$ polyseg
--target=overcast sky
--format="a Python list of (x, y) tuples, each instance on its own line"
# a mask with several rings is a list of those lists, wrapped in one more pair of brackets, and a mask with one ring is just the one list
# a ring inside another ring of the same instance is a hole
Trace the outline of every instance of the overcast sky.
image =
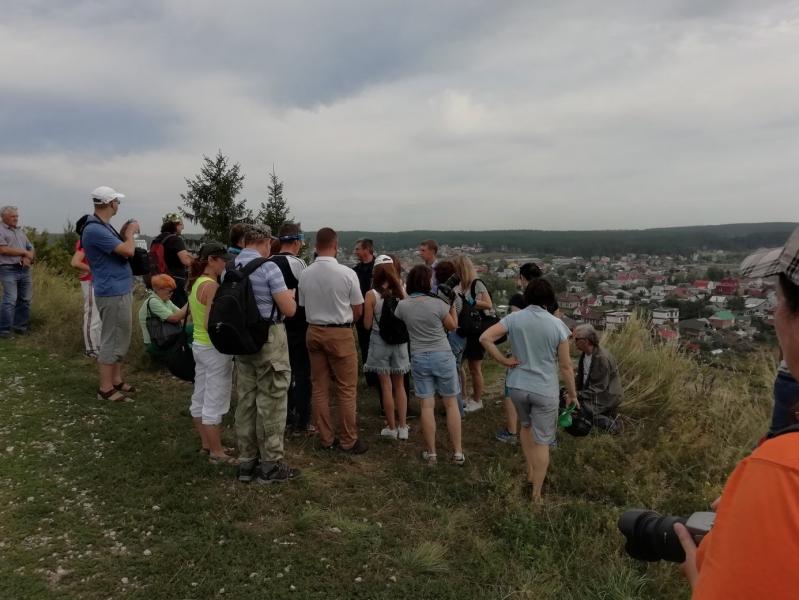
[(156, 231), (162, 214), (176, 210), (187, 179), (198, 172), (204, 157), (220, 149), (247, 174), (243, 195), (254, 209), (266, 197), (267, 175), (274, 164), (293, 214), (308, 230), (325, 225), (347, 230), (456, 229), (586, 229), (799, 220), (799, 4), (791, 2), (699, 0), (614, 2), (422, 0), (382, 1), (244, 1), (0, 0), (0, 204), (18, 204), (24, 224), (59, 231), (65, 222), (91, 210), (90, 190), (108, 184), (128, 195), (119, 218), (138, 217), (146, 233)]

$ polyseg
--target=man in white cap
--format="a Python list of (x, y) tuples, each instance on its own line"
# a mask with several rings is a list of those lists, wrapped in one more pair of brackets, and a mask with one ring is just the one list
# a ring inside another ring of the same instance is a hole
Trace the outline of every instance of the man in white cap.
[(98, 399), (119, 402), (128, 402), (136, 389), (122, 379), (121, 362), (129, 350), (132, 322), (132, 293), (133, 277), (129, 259), (133, 256), (135, 248), (135, 236), (139, 231), (139, 224), (133, 220), (127, 222), (119, 233), (109, 223), (118, 210), (120, 202), (124, 195), (107, 186), (102, 186), (95, 189), (91, 195), (95, 209), (94, 215), (87, 219), (81, 235), (81, 243), (92, 270), (93, 278), (92, 282), (102, 323), (100, 349), (98, 357), (99, 377)]

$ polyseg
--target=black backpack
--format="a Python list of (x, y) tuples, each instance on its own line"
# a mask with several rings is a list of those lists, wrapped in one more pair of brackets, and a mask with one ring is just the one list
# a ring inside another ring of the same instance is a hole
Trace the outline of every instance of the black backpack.
[[(261, 257), (250, 261), (245, 265), (227, 271), (222, 283), (215, 294), (208, 320), (208, 331), (212, 344), (220, 353), (232, 355), (245, 355), (257, 353), (267, 341), (269, 327), (272, 321), (262, 317), (258, 308), (249, 276), (269, 259)], [(273, 317), (275, 308), (273, 304)]]
[(304, 307), (300, 306), (298, 300), (298, 286), (299, 282), (292, 271), (288, 255), (284, 254), (277, 254), (271, 256), (268, 260), (276, 265), (280, 270), (283, 276), (286, 287), (290, 290), (294, 292), (294, 297), (297, 302), (296, 312), (293, 317), (286, 317), (284, 321), (287, 331), (300, 331), (304, 332), (307, 327), (306, 316)]
[[(464, 338), (474, 338), (478, 337), (487, 329), (497, 323), (499, 319), (485, 310), (477, 309), (474, 304), (469, 304), (466, 299), (465, 294), (461, 294), (462, 302), (462, 306), (458, 318), (458, 323), (457, 334)], [(479, 279), (474, 279), (471, 284), (471, 297), (476, 299), (476, 285)], [(506, 338), (504, 337), (496, 343), (502, 343)]]
[(395, 310), (400, 300), (392, 296), (383, 299), (382, 309), (378, 320), (379, 332), (380, 337), (388, 344), (393, 345), (403, 344), (409, 342), (409, 336), (407, 328), (404, 322), (395, 315)]

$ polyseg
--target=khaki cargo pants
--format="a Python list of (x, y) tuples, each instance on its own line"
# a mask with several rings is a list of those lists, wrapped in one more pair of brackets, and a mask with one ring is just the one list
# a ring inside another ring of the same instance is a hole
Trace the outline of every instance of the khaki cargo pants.
[(235, 416), (235, 424), (240, 460), (245, 461), (253, 459), (259, 455), (262, 462), (274, 463), (283, 458), (284, 438), (287, 410), (287, 396), (291, 375), (286, 331), (283, 323), (270, 326), (268, 340), (257, 354), (236, 356), (237, 391), (238, 399)]

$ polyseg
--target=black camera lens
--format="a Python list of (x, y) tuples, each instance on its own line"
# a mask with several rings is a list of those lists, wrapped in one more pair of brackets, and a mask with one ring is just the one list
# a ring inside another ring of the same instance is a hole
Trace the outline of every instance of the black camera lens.
[(626, 539), (625, 549), (630, 557), (639, 560), (652, 562), (662, 560), (679, 563), (684, 562), (685, 554), (673, 528), (676, 523), (685, 523), (685, 518), (673, 516), (664, 516), (651, 510), (633, 509), (624, 512), (619, 519), (618, 524), (619, 529)]

